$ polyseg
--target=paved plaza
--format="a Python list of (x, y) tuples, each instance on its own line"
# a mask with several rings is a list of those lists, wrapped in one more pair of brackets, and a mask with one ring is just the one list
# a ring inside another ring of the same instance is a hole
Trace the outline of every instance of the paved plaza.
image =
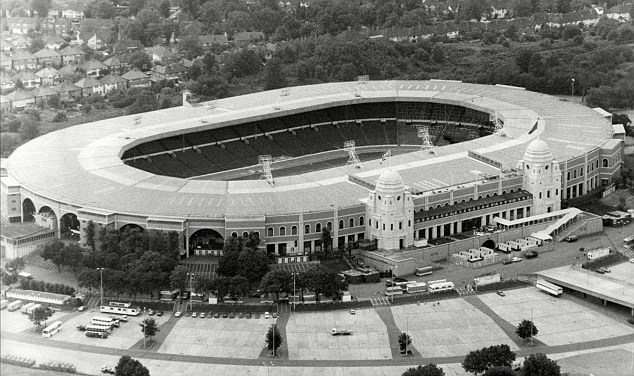
[[(290, 318), (286, 327), (289, 359), (310, 360), (325, 360), (332, 359), (341, 360), (386, 359), (392, 358), (387, 330), (383, 322), (374, 309), (359, 309), (354, 316), (347, 311), (308, 312), (293, 313)], [(333, 336), (331, 332), (332, 328), (344, 329), (354, 331), (353, 335), (345, 336)]]
[(462, 299), (453, 299), (434, 302), (392, 307), (392, 311), (396, 324), (401, 332), (408, 332), (412, 340), (412, 344), (420, 353), (424, 357), (440, 357), (464, 355), (471, 351), (494, 345), (508, 344), (513, 352), (519, 349), (514, 343), (491, 318), (481, 311)]

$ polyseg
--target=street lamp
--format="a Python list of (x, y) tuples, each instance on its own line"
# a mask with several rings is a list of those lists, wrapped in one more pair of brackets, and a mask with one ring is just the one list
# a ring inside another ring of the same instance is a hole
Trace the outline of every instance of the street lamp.
[(104, 268), (98, 268), (96, 269), (100, 270), (100, 306), (104, 305), (103, 304), (103, 272)]
[(296, 307), (296, 280), (295, 278), (297, 273), (292, 273), (293, 275), (293, 311), (295, 311)]
[(571, 97), (574, 98), (574, 90), (575, 80), (573, 77), (571, 80)]

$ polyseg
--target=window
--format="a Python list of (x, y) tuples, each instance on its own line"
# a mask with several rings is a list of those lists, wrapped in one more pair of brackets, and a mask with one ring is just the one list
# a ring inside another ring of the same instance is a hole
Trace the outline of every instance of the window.
[(292, 226), (291, 231), (291, 235), (297, 235), (298, 230), (297, 227), (298, 226)]
[[(364, 218), (362, 215), (359, 219), (359, 226), (363, 226), (364, 224)], [(371, 226), (371, 223), (370, 224)]]
[(608, 159), (603, 159), (602, 166), (603, 167), (609, 167), (609, 163)]
[(571, 179), (571, 175), (569, 170), (567, 173), (567, 180), (570, 180)]
[(577, 171), (576, 168), (573, 172), (573, 178), (577, 178)]
[(267, 236), (271, 237), (272, 236), (274, 235), (274, 232), (272, 227), (269, 227), (267, 230)]
[(321, 226), (320, 222), (319, 224), (318, 222), (315, 227), (316, 230), (314, 230), (318, 233), (322, 231)]
[(390, 227), (390, 231), (393, 231), (394, 229), (394, 224), (391, 224)]
[(332, 230), (332, 222), (328, 222), (327, 225), (328, 230)]
[(260, 236), (260, 235), (259, 231), (255, 231), (253, 234), (254, 234), (254, 237), (259, 238)]
[(247, 238), (249, 234), (248, 235), (248, 231), (247, 233), (246, 231), (242, 233), (242, 236), (245, 238)]
[(385, 224), (383, 224), (382, 227), (385, 232)]
[(354, 218), (350, 218), (349, 221), (349, 226), (350, 228), (354, 227)]
[(304, 233), (307, 234), (311, 233), (310, 232), (310, 225), (306, 224), (308, 225), (305, 225), (304, 229)]
[(233, 238), (237, 238), (238, 236), (237, 232), (232, 232), (231, 237)]
[(399, 222), (399, 230), (402, 230), (403, 228), (403, 223), (401, 222)]
[(546, 193), (546, 197), (549, 198), (550, 198), (550, 191), (549, 189)]
[(344, 227), (344, 222), (343, 220), (339, 220), (338, 228), (341, 229), (345, 228)]
[(285, 236), (286, 234), (286, 229), (283, 225), (282, 227), (280, 227), (279, 231), (279, 235), (281, 236)]

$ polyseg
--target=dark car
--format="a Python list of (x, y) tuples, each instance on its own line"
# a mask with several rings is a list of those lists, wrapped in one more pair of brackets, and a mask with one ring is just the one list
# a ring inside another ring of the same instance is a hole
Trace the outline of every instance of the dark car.
[(235, 318), (236, 316), (235, 312), (231, 312), (229, 316), (229, 318)]
[(228, 313), (224, 312), (223, 314), (222, 312), (222, 317), (225, 318), (229, 317), (228, 316)]
[(534, 258), (538, 257), (538, 252), (534, 251), (530, 251), (526, 252), (525, 256), (527, 259)]
[(252, 313), (251, 312), (247, 312), (246, 314), (246, 318), (249, 319), (252, 317)]
[(396, 277), (394, 277), (393, 280), (395, 282), (408, 282), (408, 280), (404, 278)]
[(512, 262), (512, 261), (508, 259), (504, 259), (503, 261), (502, 259), (502, 264), (504, 265), (511, 264)]
[(217, 312), (214, 313), (214, 318), (219, 318), (220, 316), (221, 315)]
[(163, 315), (163, 311), (159, 311), (161, 310), (157, 311), (156, 312), (156, 316), (162, 316)]
[(77, 328), (78, 331), (85, 331), (86, 329), (85, 325), (78, 325)]
[(601, 274), (605, 274), (605, 270), (604, 272), (603, 268), (597, 268), (599, 269), (595, 269), (594, 271)]
[(212, 318), (214, 314), (213, 312), (208, 312), (207, 314), (207, 318)]

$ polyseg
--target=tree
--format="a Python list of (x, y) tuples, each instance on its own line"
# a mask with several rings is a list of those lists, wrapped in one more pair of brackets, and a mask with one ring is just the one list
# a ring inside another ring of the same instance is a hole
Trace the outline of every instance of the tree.
[(197, 36), (193, 35), (189, 35), (184, 37), (178, 47), (180, 53), (184, 55), (186, 59), (192, 60), (199, 56), (203, 55), (203, 48)]
[(157, 325), (155, 319), (150, 317), (143, 320), (142, 324), (140, 324), (142, 328), (142, 332), (144, 333), (145, 337), (149, 337), (152, 341), (153, 338), (160, 330)]
[(134, 51), (130, 56), (130, 65), (140, 70), (148, 70), (151, 66), (151, 59), (149, 55), (144, 51)]
[(22, 119), (22, 122), (19, 129), (20, 138), (24, 142), (36, 138), (39, 134), (39, 127), (37, 121), (31, 117), (26, 117)]
[(264, 89), (267, 90), (271, 90), (281, 88), (288, 86), (288, 82), (284, 73), (282, 69), (282, 65), (280, 61), (274, 58), (266, 64), (265, 70)]
[(538, 334), (538, 330), (532, 321), (528, 320), (523, 320), (518, 326), (515, 331), (518, 336), (523, 339), (531, 338)]
[(61, 272), (61, 266), (64, 260), (64, 250), (65, 246), (63, 242), (59, 240), (55, 240), (46, 244), (43, 248), (41, 255), (42, 259), (49, 260), (58, 267), (58, 272)]
[(479, 21), (487, 8), (487, 4), (486, 4), (485, 0), (467, 0), (461, 8), (460, 6), (460, 18), (464, 20), (470, 20), (474, 19)]
[(135, 101), (128, 109), (128, 114), (133, 114), (147, 112), (156, 110), (158, 107), (158, 101), (155, 94), (151, 91), (147, 90), (143, 90), (138, 93)]
[(341, 279), (336, 272), (330, 270), (320, 265), (318, 265), (307, 270), (305, 274), (306, 283), (306, 287), (310, 289), (315, 293), (317, 300), (319, 300), (319, 295), (322, 294), (327, 297), (333, 297), (342, 291), (346, 290), (348, 286), (348, 282)]
[(101, 0), (94, 5), (92, 10), (94, 18), (107, 19), (113, 19), (116, 14), (115, 8), (112, 3), (106, 0)]
[(54, 311), (49, 307), (42, 307), (42, 306), (33, 310), (31, 317), (31, 320), (37, 327), (38, 330), (43, 321), (44, 322), (44, 326), (46, 326), (46, 321), (53, 315)]
[(238, 258), (239, 266), (239, 274), (247, 279), (249, 283), (253, 284), (259, 282), (269, 272), (269, 259), (263, 251), (256, 249), (249, 248), (245, 247), (240, 253)]
[(11, 272), (16, 275), (20, 273), (25, 267), (25, 260), (23, 257), (19, 257), (6, 262), (8, 263), (4, 266), (6, 270)]
[(31, 2), (31, 6), (37, 13), (40, 18), (46, 18), (48, 15), (48, 13), (52, 6), (52, 0), (32, 0)]
[(515, 376), (515, 372), (510, 368), (505, 366), (498, 366), (490, 368), (486, 371), (485, 372), (482, 376)]
[(330, 257), (332, 249), (332, 237), (330, 229), (326, 227), (325, 226), (322, 230), (321, 238), (321, 242), (323, 250), (326, 255), (326, 257)]
[(403, 332), (399, 335), (398, 340), (399, 346), (401, 353), (404, 353), (408, 349), (412, 342), (411, 338), (407, 333)]
[(463, 368), (468, 372), (476, 373), (482, 373), (492, 367), (499, 366), (503, 366), (510, 367), (516, 356), (514, 352), (512, 352), (507, 344), (492, 346), (469, 352), (462, 363)]
[(85, 229), (84, 228), (86, 242), (89, 247), (90, 247), (92, 253), (94, 254), (96, 250), (95, 231), (95, 225), (93, 221), (89, 220)]
[(280, 332), (278, 328), (276, 323), (273, 323), (269, 329), (266, 336), (266, 342), (268, 350), (275, 356), (276, 351), (281, 345), (283, 340)]
[(170, 275), (170, 285), (172, 289), (177, 289), (181, 292), (188, 287), (189, 277), (189, 272), (188, 268), (182, 265), (178, 265), (172, 272)]
[(569, 13), (571, 10), (571, 0), (556, 0), (555, 3), (555, 11), (558, 13)]
[(130, 0), (129, 3), (128, 9), (129, 15), (134, 16), (135, 16), (145, 7), (146, 1), (147, 0)]
[(229, 56), (225, 66), (225, 71), (229, 77), (243, 77), (255, 74), (255, 73), (259, 72), (262, 66), (262, 60), (256, 55), (254, 51), (247, 49), (243, 49), (242, 51)]
[(406, 370), (401, 376), (445, 376), (444, 370), (435, 364), (431, 363), (424, 366), (420, 365), (417, 367), (413, 367)]
[(292, 289), (292, 275), (287, 271), (279, 269), (274, 269), (270, 271), (263, 277), (259, 287), (263, 292), (276, 294), (276, 300), (279, 300), (279, 292), (290, 292)]
[(159, 12), (163, 18), (168, 18), (170, 14), (170, 1), (168, 0), (163, 0), (159, 5)]
[(72, 243), (66, 245), (64, 249), (63, 256), (62, 264), (69, 267), (70, 267), (75, 274), (82, 263), (83, 257), (83, 253), (81, 249), (78, 244)]
[(149, 370), (138, 361), (126, 355), (121, 357), (115, 369), (115, 376), (150, 376)]
[(540, 354), (532, 354), (527, 358), (525, 359), (524, 364), (522, 370), (522, 374), (528, 376), (536, 375), (543, 376), (560, 376), (561, 372), (560, 367), (557, 362), (550, 359), (544, 354), (538, 353)]
[(445, 54), (443, 48), (439, 45), (437, 45), (433, 47), (432, 52), (432, 59), (434, 63), (440, 64), (444, 62), (445, 60)]

